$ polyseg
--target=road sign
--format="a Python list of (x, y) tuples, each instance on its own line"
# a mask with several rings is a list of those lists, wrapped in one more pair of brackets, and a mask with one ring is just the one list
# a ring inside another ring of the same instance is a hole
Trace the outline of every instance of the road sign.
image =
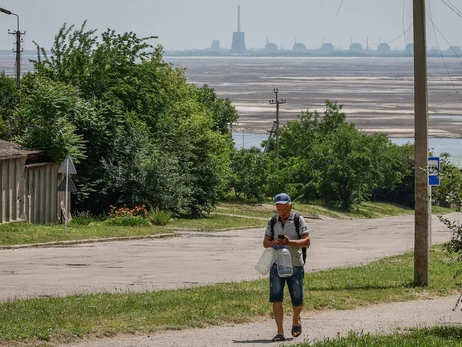
[(439, 175), (440, 169), (440, 158), (438, 157), (429, 157), (427, 166), (429, 183), (430, 186), (439, 186), (440, 184), (440, 179)]
[[(76, 186), (75, 185), (70, 175), (69, 177), (68, 175), (67, 180), (68, 180), (67, 185), (67, 191), (70, 192), (74, 193), (77, 192)], [(57, 191), (61, 191), (66, 192), (66, 178), (64, 178), (59, 185), (57, 189)]]
[(57, 189), (59, 191), (65, 191), (65, 202), (61, 202), (62, 212), (65, 213), (65, 227), (64, 231), (67, 235), (67, 225), (69, 217), (67, 211), (69, 211), (68, 206), (68, 192), (78, 192), (75, 185), (70, 176), (77, 173), (76, 169), (69, 154), (65, 159), (58, 170), (58, 172), (64, 174), (65, 178), (62, 180)]
[(77, 172), (75, 167), (70, 156), (68, 155), (63, 162), (58, 170), (59, 173), (68, 174), (76, 174)]

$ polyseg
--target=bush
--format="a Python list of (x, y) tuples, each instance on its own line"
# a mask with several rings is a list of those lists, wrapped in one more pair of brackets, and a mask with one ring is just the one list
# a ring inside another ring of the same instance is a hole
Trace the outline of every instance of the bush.
[(117, 208), (117, 207), (110, 205), (111, 210), (108, 215), (109, 215), (109, 219), (107, 220), (107, 224), (111, 225), (120, 226), (150, 226), (151, 224), (150, 220), (146, 218), (148, 212), (144, 205), (140, 206), (136, 206), (133, 208), (121, 207)]
[(152, 224), (160, 226), (164, 226), (167, 225), (171, 218), (171, 213), (162, 211), (158, 211), (160, 212), (151, 212), (148, 216), (148, 217)]

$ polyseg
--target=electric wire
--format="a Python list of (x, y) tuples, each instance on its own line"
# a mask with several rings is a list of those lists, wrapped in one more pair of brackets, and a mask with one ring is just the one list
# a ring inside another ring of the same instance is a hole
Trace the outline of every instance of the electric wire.
[(441, 0), (444, 4), (460, 17), (462, 18), (462, 12), (458, 10), (454, 4), (452, 4), (450, 0)]
[[(406, 0), (403, 0), (403, 5), (402, 18), (403, 30), (404, 32), (405, 24), (405, 10)], [(413, 53), (414, 52), (410, 52), (408, 45), (407, 39), (405, 34), (404, 37), (405, 47), (408, 52), (410, 58), (411, 57), (412, 59)], [(412, 27), (412, 24), (411, 25)]]
[[(407, 32), (412, 28), (413, 24), (411, 24), (402, 34), (394, 39), (383, 43), (384, 44), (388, 44), (397, 40), (406, 35)], [(379, 45), (373, 42), (371, 42), (372, 44), (377, 45)]]
[(342, 0), (337, 12), (336, 15), (338, 15), (341, 9), (344, 2), (344, 0)]
[(447, 74), (452, 85), (455, 91), (461, 102), (462, 102), (462, 98), (458, 91), (454, 82), (450, 74), (440, 46), (438, 36), (436, 32), (437, 30), (441, 36), (449, 45), (453, 50), (459, 60), (459, 62), (461, 62), (460, 58), (442, 33), (438, 28), (434, 22), (432, 14), (431, 5), (430, 0), (427, 0), (428, 4), (428, 9), (427, 14), (432, 24), (432, 26), (435, 38), (441, 58)]

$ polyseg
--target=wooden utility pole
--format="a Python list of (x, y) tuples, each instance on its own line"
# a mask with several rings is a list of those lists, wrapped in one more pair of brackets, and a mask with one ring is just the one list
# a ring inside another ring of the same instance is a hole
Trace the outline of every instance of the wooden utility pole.
[(279, 106), (280, 104), (284, 104), (286, 103), (286, 99), (278, 100), (278, 89), (274, 87), (273, 91), (275, 94), (275, 100), (270, 100), (269, 103), (272, 104), (276, 104), (276, 151), (276, 158), (280, 157), (279, 156)]
[(427, 81), (426, 35), (426, 21), (425, 0), (414, 0), (413, 5), (414, 27), (414, 82), (415, 104), (415, 114), (414, 118), (415, 124), (415, 244), (414, 267), (414, 285), (427, 286), (429, 281), (429, 260), (431, 225), (431, 202), (427, 168), (428, 158), (428, 104)]

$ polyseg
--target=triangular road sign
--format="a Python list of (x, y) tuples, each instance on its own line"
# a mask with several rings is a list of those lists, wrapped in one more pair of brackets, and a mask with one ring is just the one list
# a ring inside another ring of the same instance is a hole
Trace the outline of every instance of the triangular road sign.
[[(76, 186), (75, 185), (70, 175), (68, 178), (68, 192), (72, 192), (73, 193), (77, 192)], [(65, 192), (66, 190), (66, 178), (64, 178), (59, 185), (57, 189), (57, 191), (61, 191)]]
[(77, 172), (70, 156), (68, 155), (63, 162), (58, 170), (59, 173), (68, 174), (76, 174)]

